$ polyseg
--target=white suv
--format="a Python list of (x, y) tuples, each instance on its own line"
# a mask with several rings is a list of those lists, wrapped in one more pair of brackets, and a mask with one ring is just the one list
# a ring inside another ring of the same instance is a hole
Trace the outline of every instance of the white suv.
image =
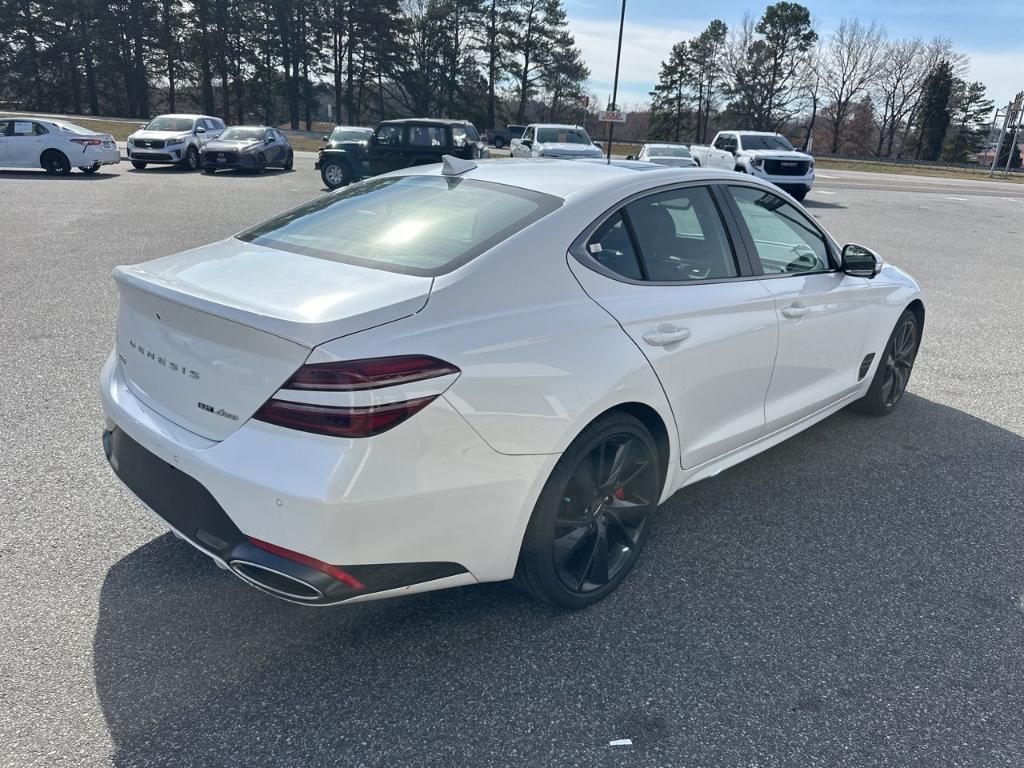
[(512, 139), (510, 146), (512, 157), (531, 158), (537, 157), (570, 159), (587, 158), (600, 158), (604, 155), (599, 147), (595, 146), (585, 129), (579, 126), (555, 124), (534, 124), (527, 127), (520, 139)]
[(219, 136), (227, 128), (220, 118), (204, 115), (176, 114), (156, 116), (145, 126), (128, 137), (127, 150), (129, 158), (136, 169), (143, 169), (149, 164), (180, 164), (190, 170), (197, 170), (200, 166), (200, 149), (209, 141)]

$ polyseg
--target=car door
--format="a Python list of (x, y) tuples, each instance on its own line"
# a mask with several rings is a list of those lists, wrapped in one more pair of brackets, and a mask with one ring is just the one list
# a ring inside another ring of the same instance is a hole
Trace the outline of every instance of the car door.
[(728, 185), (729, 198), (735, 210), (755, 268), (764, 277), (759, 281), (774, 297), (779, 326), (779, 343), (774, 375), (765, 402), (766, 430), (774, 431), (822, 409), (856, 388), (865, 352), (865, 330), (872, 322), (867, 278), (852, 277), (838, 270), (838, 258), (827, 236), (808, 215), (783, 198), (758, 186)]
[(531, 126), (526, 128), (520, 140), (512, 145), (512, 157), (531, 157), (531, 146), (534, 139), (535, 128)]
[(265, 148), (264, 153), (266, 157), (268, 165), (278, 165), (283, 162), (280, 152), (280, 142), (277, 137), (276, 132), (272, 129), (267, 129), (264, 133), (263, 143)]
[(7, 161), (11, 166), (32, 167), (39, 167), (41, 154), (46, 145), (48, 131), (43, 125), (34, 121), (14, 119), (7, 135)]
[(0, 120), (0, 165), (10, 165), (7, 153), (7, 135), (9, 131), (13, 129), (13, 121), (4, 120)]
[(734, 134), (718, 134), (715, 139), (713, 146), (709, 151), (709, 163), (711, 167), (727, 170), (735, 170), (735, 153), (738, 149), (738, 137)]
[(386, 124), (378, 127), (371, 140), (370, 153), (370, 174), (379, 175), (405, 166), (403, 153), (405, 141), (405, 126), (400, 124)]
[(757, 439), (764, 431), (764, 401), (771, 379), (778, 334), (774, 299), (760, 281), (750, 279), (751, 268), (742, 244), (723, 218), (721, 192), (708, 184), (695, 183), (633, 198), (588, 230), (574, 245), (569, 264), (585, 291), (614, 317), (650, 361), (668, 397), (679, 432), (682, 467), (694, 468)]

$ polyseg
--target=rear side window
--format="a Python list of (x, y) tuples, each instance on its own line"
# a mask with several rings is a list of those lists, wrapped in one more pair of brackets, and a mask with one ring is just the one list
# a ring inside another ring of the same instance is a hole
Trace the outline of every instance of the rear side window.
[(680, 281), (730, 278), (737, 276), (738, 272), (731, 246), (717, 208), (707, 187), (700, 186), (674, 190), (640, 199), (628, 205), (626, 211), (634, 230), (648, 281)]
[(466, 124), (465, 129), (466, 134), (470, 141), (476, 142), (480, 141), (480, 136), (476, 128), (471, 124)]
[(409, 144), (414, 147), (431, 148), (442, 147), (446, 145), (445, 136), (445, 129), (440, 126), (431, 126), (411, 125), (409, 128)]
[(637, 280), (644, 279), (628, 229), (620, 212), (616, 212), (599, 226), (588, 242), (587, 249), (593, 259), (607, 269), (625, 277)]
[(238, 235), (239, 240), (329, 260), (422, 276), (437, 276), (457, 268), (560, 207), (561, 198), (508, 186), (472, 180), (431, 176), (405, 176), (372, 179), (320, 198), (267, 221)]

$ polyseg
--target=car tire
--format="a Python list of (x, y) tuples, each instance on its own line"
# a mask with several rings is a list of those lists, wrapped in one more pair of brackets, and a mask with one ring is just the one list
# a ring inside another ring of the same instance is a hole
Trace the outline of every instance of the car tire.
[(294, 155), (292, 151), (289, 151), (286, 159), (283, 165), (283, 170), (287, 171), (291, 171), (294, 166)]
[(791, 192), (791, 196), (798, 201), (801, 202), (805, 199), (807, 195), (809, 190), (803, 188), (798, 190)]
[(321, 163), (320, 173), (324, 185), (329, 189), (336, 189), (345, 186), (351, 182), (351, 174), (350, 170), (346, 164), (338, 160), (329, 159)]
[(54, 149), (44, 151), (40, 159), (40, 163), (48, 175), (68, 175), (71, 171), (71, 165), (66, 155), (61, 151)]
[(91, 166), (79, 168), (82, 173), (88, 175), (94, 174), (95, 172), (99, 170), (100, 166), (98, 163)]
[(652, 435), (638, 419), (619, 411), (595, 419), (572, 443), (557, 462), (536, 503), (522, 543), (513, 583), (541, 601), (565, 609), (574, 610), (596, 603), (615, 589), (632, 569), (650, 533), (663, 482), (658, 452)]
[(145, 162), (132, 161), (131, 163), (134, 168), (139, 170), (143, 170), (147, 167), (147, 163)]
[(187, 170), (192, 171), (198, 170), (200, 166), (200, 159), (198, 151), (194, 146), (189, 146), (182, 164)]
[(905, 393), (920, 344), (921, 332), (920, 324), (915, 313), (908, 309), (902, 313), (887, 341), (870, 386), (865, 396), (851, 405), (852, 409), (863, 414), (873, 416), (886, 416), (893, 412)]
[(207, 175), (214, 175), (216, 172), (216, 168), (209, 166), (203, 168), (203, 173)]
[(266, 158), (264, 154), (260, 153), (256, 159), (255, 172), (257, 175), (261, 175), (265, 173), (267, 165)]

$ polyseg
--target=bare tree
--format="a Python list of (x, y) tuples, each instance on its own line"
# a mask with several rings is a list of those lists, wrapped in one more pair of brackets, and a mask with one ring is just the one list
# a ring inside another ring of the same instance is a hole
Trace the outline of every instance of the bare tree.
[(917, 102), (927, 72), (926, 63), (926, 47), (919, 38), (888, 42), (882, 56), (883, 62), (873, 88), (878, 135), (875, 154), (879, 156), (891, 156), (895, 148), (897, 135), (902, 125), (906, 123)]
[(832, 118), (831, 152), (836, 154), (840, 148), (844, 128), (849, 117), (852, 105), (863, 95), (876, 77), (879, 60), (885, 49), (885, 32), (876, 22), (864, 27), (859, 20), (843, 19), (836, 30), (831, 36), (819, 64), (822, 90), (831, 103), (828, 108)]

